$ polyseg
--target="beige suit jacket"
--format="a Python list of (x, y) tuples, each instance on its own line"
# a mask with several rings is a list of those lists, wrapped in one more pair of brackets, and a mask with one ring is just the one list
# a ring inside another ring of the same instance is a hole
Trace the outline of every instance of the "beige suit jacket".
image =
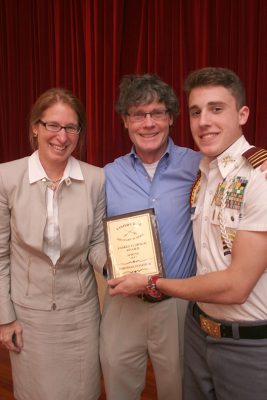
[(55, 267), (50, 259), (43, 251), (43, 238), (46, 221), (46, 197), (47, 183), (42, 181), (29, 184), (28, 157), (0, 165), (0, 324), (9, 323), (16, 319), (12, 302), (28, 308), (43, 310), (68, 308), (82, 303), (91, 297), (97, 295), (94, 273), (91, 266), (101, 271), (106, 258), (103, 235), (102, 219), (105, 213), (104, 173), (101, 168), (96, 167), (79, 161), (84, 181), (71, 179), (67, 185), (64, 181), (59, 190), (58, 205), (60, 237), (61, 242), (60, 255)]

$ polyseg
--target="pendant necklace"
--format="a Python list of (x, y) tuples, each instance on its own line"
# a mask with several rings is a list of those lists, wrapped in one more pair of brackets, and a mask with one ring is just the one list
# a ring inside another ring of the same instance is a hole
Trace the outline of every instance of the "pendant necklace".
[(55, 180), (53, 180), (49, 181), (48, 186), (51, 190), (55, 191), (57, 189), (59, 181), (60, 182), (62, 178), (62, 175), (59, 179)]

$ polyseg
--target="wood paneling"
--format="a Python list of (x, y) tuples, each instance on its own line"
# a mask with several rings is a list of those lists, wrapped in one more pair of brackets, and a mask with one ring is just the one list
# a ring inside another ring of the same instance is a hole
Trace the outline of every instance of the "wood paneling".
[[(0, 400), (15, 400), (12, 393), (12, 380), (9, 356), (8, 352), (2, 348), (0, 348)], [(156, 400), (156, 392), (154, 376), (150, 360), (148, 364), (146, 385), (141, 398), (143, 400)], [(99, 400), (106, 400), (106, 395), (105, 397), (103, 386), (103, 381), (102, 383), (102, 394)]]

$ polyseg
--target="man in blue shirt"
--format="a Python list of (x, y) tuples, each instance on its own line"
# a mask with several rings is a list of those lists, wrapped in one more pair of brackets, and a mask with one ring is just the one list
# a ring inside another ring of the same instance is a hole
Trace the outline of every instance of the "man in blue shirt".
[[(105, 167), (106, 179), (107, 215), (112, 216), (154, 207), (158, 224), (166, 276), (170, 278), (184, 278), (193, 275), (195, 271), (195, 254), (190, 217), (190, 205), (189, 198), (192, 185), (195, 180), (201, 155), (189, 149), (176, 146), (168, 135), (179, 110), (178, 100), (172, 88), (154, 74), (124, 76), (120, 86), (120, 93), (116, 108), (122, 119), (133, 145), (130, 153), (117, 159)], [(139, 298), (118, 296), (111, 298), (107, 295), (105, 301), (101, 327), (100, 354), (105, 383), (107, 400), (138, 400), (145, 384), (147, 356), (149, 354), (154, 370), (159, 400), (181, 400), (181, 389), (182, 337), (185, 308), (185, 303), (181, 300), (172, 298), (156, 303), (146, 302)]]

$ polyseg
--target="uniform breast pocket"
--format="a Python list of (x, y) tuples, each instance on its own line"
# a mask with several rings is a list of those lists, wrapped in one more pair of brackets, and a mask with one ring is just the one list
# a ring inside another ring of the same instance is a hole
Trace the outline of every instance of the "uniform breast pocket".
[(216, 210), (214, 210), (211, 220), (211, 227), (212, 231), (216, 238), (217, 243), (221, 243), (223, 252), (225, 256), (231, 253), (231, 249), (235, 238), (237, 229), (239, 224), (239, 211), (226, 208), (221, 212), (219, 207), (216, 207)]
[(240, 221), (240, 214), (239, 210), (232, 209), (228, 208), (221, 210), (220, 207), (215, 207), (214, 211), (212, 212), (211, 223), (215, 225), (220, 225), (226, 228), (232, 229), (235, 230), (237, 229)]

